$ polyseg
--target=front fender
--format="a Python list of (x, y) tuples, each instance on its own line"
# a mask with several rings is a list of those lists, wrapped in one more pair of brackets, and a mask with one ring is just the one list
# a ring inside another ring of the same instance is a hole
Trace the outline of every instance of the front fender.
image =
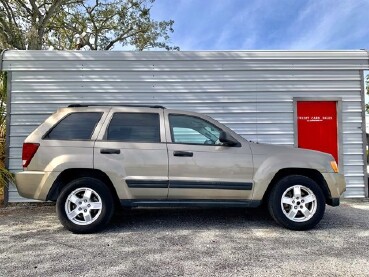
[(261, 200), (275, 175), (282, 169), (311, 169), (316, 170), (322, 173), (333, 172), (329, 163), (334, 160), (331, 155), (315, 151), (314, 151), (284, 147), (272, 146), (266, 151), (260, 151), (260, 149), (256, 149), (255, 153), (253, 153), (255, 173), (253, 178), (255, 184), (253, 194), (253, 199), (257, 200)]

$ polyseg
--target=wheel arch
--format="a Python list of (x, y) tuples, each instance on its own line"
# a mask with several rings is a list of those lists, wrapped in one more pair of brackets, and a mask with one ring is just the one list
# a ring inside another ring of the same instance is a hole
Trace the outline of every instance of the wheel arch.
[(114, 199), (115, 204), (119, 204), (119, 199), (115, 188), (109, 177), (105, 173), (100, 170), (96, 169), (80, 168), (75, 168), (71, 169), (67, 169), (61, 172), (56, 179), (51, 187), (46, 199), (48, 201), (56, 201), (58, 197), (65, 185), (74, 180), (84, 177), (88, 177), (95, 178), (103, 182), (109, 189)]
[(322, 190), (323, 193), (327, 204), (331, 205), (331, 195), (327, 184), (323, 176), (319, 171), (314, 169), (300, 168), (283, 168), (285, 169), (280, 169), (274, 176), (271, 181), (267, 189), (264, 194), (262, 202), (264, 203), (266, 202), (273, 187), (274, 186), (275, 186), (278, 181), (285, 177), (293, 175), (299, 175), (307, 177), (311, 179), (317, 183)]

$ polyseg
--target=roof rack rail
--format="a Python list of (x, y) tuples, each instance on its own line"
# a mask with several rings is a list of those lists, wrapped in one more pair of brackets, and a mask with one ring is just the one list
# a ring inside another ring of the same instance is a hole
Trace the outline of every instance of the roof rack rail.
[(131, 104), (133, 105), (127, 104), (71, 104), (67, 106), (71, 108), (78, 107), (83, 107), (106, 106), (124, 107), (143, 107), (150, 108), (167, 109), (163, 106), (159, 105), (139, 105)]

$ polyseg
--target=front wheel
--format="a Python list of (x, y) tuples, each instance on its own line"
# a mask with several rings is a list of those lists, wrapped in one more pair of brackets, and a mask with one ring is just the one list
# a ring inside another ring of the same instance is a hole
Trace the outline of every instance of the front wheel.
[(323, 216), (325, 211), (325, 200), (323, 192), (317, 183), (308, 177), (297, 175), (288, 176), (278, 181), (272, 189), (269, 197), (268, 206), (269, 212), (276, 222), (289, 229), (294, 230), (307, 230), (313, 228), (319, 223)]
[(63, 226), (74, 233), (90, 233), (98, 231), (110, 221), (114, 211), (114, 203), (112, 195), (106, 185), (102, 182), (100, 180), (88, 177), (83, 177), (70, 182), (66, 186), (62, 191), (57, 200), (56, 208), (59, 219)]

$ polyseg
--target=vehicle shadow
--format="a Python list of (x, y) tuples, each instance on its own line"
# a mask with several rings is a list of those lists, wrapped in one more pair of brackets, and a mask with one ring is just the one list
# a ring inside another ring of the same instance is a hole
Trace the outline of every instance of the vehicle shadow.
[[(121, 209), (117, 211), (112, 220), (105, 230), (108, 232), (138, 232), (152, 230), (174, 230), (183, 229), (190, 230), (213, 229), (259, 228), (271, 228), (284, 229), (272, 219), (266, 207), (263, 206), (258, 208), (155, 208)], [(327, 207), (325, 214), (321, 222), (311, 231), (332, 230), (340, 230), (356, 228), (357, 229), (365, 229), (369, 228), (369, 223), (366, 219), (369, 214), (369, 210), (363, 210), (357, 209), (348, 205), (342, 205), (339, 207)]]
[(107, 227), (107, 231), (135, 231), (151, 230), (155, 229), (160, 230), (181, 229), (223, 229), (239, 227), (246, 227), (251, 225), (256, 226), (276, 226), (276, 225), (266, 209), (263, 207), (250, 209), (240, 208), (156, 208), (120, 209), (114, 216), (111, 222)]

